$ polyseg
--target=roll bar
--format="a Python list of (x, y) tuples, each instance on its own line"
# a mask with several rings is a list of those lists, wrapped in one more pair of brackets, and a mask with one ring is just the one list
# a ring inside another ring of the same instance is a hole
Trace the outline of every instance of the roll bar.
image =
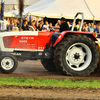
[(71, 31), (74, 31), (74, 28), (76, 20), (78, 16), (78, 15), (82, 15), (82, 18), (79, 30), (81, 33), (83, 23), (84, 21), (84, 13), (80, 12), (76, 12), (78, 13), (75, 15), (72, 27)]

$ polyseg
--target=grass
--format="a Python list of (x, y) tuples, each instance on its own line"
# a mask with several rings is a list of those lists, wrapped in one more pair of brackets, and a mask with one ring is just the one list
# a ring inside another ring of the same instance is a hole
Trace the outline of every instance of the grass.
[(87, 81), (83, 81), (77, 80), (79, 81), (73, 81), (69, 79), (62, 80), (50, 79), (40, 79), (42, 78), (35, 79), (21, 78), (15, 78), (11, 77), (13, 78), (7, 78), (4, 77), (0, 78), (0, 85), (8, 85), (23, 86), (30, 86), (28, 85), (35, 86), (48, 86), (63, 87), (85, 87), (96, 88), (100, 88), (100, 80), (96, 81), (97, 80), (92, 81), (92, 80)]

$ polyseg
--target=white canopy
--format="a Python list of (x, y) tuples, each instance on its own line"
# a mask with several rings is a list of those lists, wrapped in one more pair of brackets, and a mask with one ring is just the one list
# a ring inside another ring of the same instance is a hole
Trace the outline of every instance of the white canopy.
[[(99, 10), (100, 8), (99, 3), (100, 5), (100, 0), (40, 0), (40, 1), (30, 6), (25, 8), (23, 14), (24, 15), (32, 15), (42, 17), (57, 18), (65, 17), (65, 18), (69, 19), (73, 19), (76, 13), (79, 12), (83, 12), (85, 17), (85, 19), (90, 20), (94, 19), (93, 18), (92, 14), (90, 13), (92, 12), (95, 17), (95, 20), (100, 20), (100, 15)], [(13, 12), (16, 13), (14, 14), (18, 15), (18, 10)], [(88, 8), (89, 6), (90, 10)], [(90, 11), (91, 9), (91, 12)]]
[(14, 17), (14, 14), (13, 13), (9, 13), (5, 12), (4, 15), (4, 16), (9, 17)]
[[(10, 5), (14, 5), (12, 4), (18, 5), (18, 0), (5, 0), (5, 4)], [(24, 5), (30, 5), (40, 0), (24, 0)], [(1, 2), (1, 0), (0, 0), (0, 4)]]

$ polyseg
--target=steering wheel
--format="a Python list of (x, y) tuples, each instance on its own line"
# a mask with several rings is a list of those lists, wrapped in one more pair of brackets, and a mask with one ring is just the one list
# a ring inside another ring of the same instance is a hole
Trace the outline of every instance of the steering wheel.
[(29, 30), (31, 31), (35, 31), (35, 29), (31, 26), (29, 26)]

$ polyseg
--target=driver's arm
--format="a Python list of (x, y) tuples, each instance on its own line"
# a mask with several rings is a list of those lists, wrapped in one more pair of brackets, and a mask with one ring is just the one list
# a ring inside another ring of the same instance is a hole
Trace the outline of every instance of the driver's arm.
[(55, 26), (51, 28), (60, 29), (60, 27), (59, 26)]

